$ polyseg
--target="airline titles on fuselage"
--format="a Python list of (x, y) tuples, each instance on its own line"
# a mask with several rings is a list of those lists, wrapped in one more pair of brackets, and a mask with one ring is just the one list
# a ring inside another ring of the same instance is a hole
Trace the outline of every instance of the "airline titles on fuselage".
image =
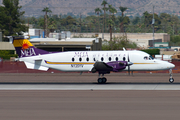
[[(121, 60), (118, 58), (122, 55), (121, 54), (115, 53), (108, 53), (110, 52), (104, 53), (93, 53), (90, 55), (87, 53), (89, 52), (75, 52), (73, 57), (72, 58), (73, 63), (75, 61), (75, 57), (77, 61), (77, 57), (81, 63), (82, 59), (83, 58), (88, 58), (88, 59), (86, 59), (86, 63), (87, 62), (89, 61), (89, 56), (90, 58), (91, 57), (95, 60), (93, 61), (97, 61), (99, 58), (102, 62), (103, 61), (105, 57), (109, 59), (109, 61), (113, 60), (111, 61), (117, 60), (115, 61)], [(123, 56), (124, 58), (121, 59), (123, 60), (126, 56), (126, 55), (125, 53)], [(112, 59), (114, 56), (114, 60)]]

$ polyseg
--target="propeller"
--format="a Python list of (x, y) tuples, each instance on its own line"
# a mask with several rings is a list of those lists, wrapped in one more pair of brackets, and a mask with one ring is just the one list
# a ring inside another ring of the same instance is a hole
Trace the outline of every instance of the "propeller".
[(130, 63), (129, 55), (128, 53), (128, 73), (130, 76), (130, 66), (134, 64), (131, 62)]

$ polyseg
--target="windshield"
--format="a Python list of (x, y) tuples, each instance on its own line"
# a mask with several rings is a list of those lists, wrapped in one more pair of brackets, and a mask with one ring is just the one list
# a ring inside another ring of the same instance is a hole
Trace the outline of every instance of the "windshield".
[(153, 60), (155, 59), (151, 56), (149, 56), (149, 59)]
[(151, 56), (147, 57), (149, 56), (145, 56), (144, 59), (147, 60), (153, 60), (155, 59)]

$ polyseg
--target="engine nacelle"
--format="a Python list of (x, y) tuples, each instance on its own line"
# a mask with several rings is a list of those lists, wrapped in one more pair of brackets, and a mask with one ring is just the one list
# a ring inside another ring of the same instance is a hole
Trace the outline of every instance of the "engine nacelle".
[(128, 62), (126, 61), (114, 61), (112, 62), (108, 62), (107, 65), (112, 67), (114, 69), (111, 71), (117, 72), (125, 69), (126, 67), (127, 65), (128, 67)]

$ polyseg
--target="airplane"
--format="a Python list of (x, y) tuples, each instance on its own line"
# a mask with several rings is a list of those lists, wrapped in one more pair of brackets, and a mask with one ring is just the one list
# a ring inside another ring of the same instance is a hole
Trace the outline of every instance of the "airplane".
[[(142, 51), (132, 50), (134, 51), (125, 51), (127, 50), (119, 51), (120, 50), (114, 51), (79, 51), (57, 52), (50, 52), (39, 49), (34, 47), (29, 40), (23, 37), (11, 37), (10, 39), (14, 46), (19, 58), (17, 59), (20, 61), (24, 61), (25, 64), (28, 69), (34, 69), (46, 71), (50, 68), (52, 69), (69, 72), (90, 72), (94, 73), (98, 72), (99, 76), (97, 82), (100, 83), (106, 83), (107, 79), (104, 76), (104, 74), (110, 74), (108, 73), (113, 72), (128, 71), (129, 74), (130, 72), (131, 71), (149, 71), (164, 70), (168, 70), (172, 71), (172, 68), (176, 67), (175, 66), (175, 65), (166, 61), (159, 60), (154, 58), (148, 54)], [(174, 80), (171, 72), (170, 75), (169, 82), (173, 84)]]

